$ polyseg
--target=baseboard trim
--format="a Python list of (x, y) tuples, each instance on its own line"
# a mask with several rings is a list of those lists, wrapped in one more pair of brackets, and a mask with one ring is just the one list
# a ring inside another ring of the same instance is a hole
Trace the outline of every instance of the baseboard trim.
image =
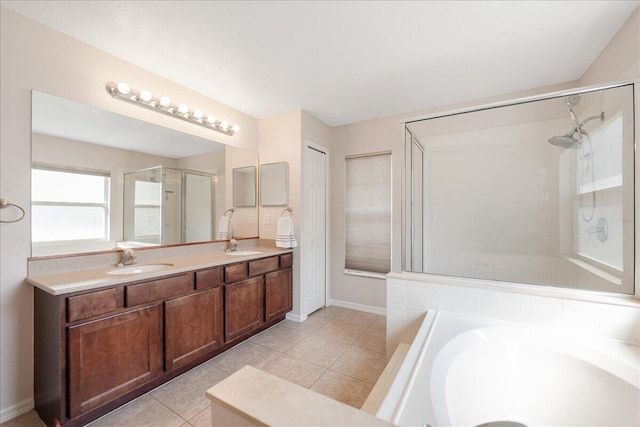
[(346, 301), (331, 299), (329, 301), (329, 305), (334, 305), (338, 307), (346, 308), (380, 315), (385, 315), (386, 317), (387, 309), (383, 308), (355, 303), (350, 302)]
[(287, 313), (286, 316), (286, 320), (288, 320), (300, 323), (307, 319), (309, 317), (306, 315), (299, 315), (291, 313)]
[(14, 405), (0, 410), (0, 423), (3, 423), (26, 413), (30, 411), (34, 408), (34, 398), (28, 398)]

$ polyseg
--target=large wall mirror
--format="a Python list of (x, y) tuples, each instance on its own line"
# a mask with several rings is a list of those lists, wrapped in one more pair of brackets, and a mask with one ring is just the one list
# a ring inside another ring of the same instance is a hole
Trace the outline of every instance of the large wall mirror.
[[(40, 256), (109, 250), (117, 248), (165, 245), (215, 240), (220, 219), (233, 204), (232, 183), (232, 169), (245, 167), (257, 168), (258, 154), (180, 132), (37, 91), (32, 91), (32, 256)], [(255, 202), (253, 206), (236, 209), (232, 218), (233, 236), (238, 238), (259, 236)]]

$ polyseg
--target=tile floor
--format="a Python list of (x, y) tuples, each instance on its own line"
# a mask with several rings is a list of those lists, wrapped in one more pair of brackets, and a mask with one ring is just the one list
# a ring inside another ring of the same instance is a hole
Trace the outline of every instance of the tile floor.
[[(318, 311), (301, 323), (284, 321), (259, 334), (92, 423), (91, 427), (123, 426), (186, 427), (212, 426), (208, 400), (205, 396), (206, 390), (247, 364), (271, 373), (337, 400), (359, 408), (364, 402), (385, 366), (386, 321), (384, 316), (356, 311), (332, 306)], [(1, 425), (3, 427), (39, 427), (44, 425), (35, 412), (31, 412)]]

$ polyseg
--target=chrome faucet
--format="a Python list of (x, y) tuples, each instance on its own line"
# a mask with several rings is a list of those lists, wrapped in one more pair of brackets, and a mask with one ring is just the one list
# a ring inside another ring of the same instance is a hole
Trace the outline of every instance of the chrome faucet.
[(227, 248), (226, 252), (236, 251), (237, 247), (237, 243), (238, 244), (236, 239), (230, 239), (229, 243), (229, 247)]
[(135, 263), (136, 255), (135, 255), (133, 250), (131, 249), (125, 249), (122, 254), (121, 262), (117, 266), (122, 267), (128, 265), (132, 265)]

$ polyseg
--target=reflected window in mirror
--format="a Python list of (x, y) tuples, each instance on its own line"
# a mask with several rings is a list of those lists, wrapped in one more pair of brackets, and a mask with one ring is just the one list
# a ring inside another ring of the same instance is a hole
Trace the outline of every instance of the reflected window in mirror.
[(109, 237), (109, 202), (110, 180), (109, 173), (100, 171), (81, 171), (61, 168), (53, 166), (33, 165), (32, 172), (32, 240), (34, 244), (47, 244), (78, 241), (107, 241)]
[(288, 204), (288, 162), (280, 162), (278, 163), (264, 164), (260, 166), (260, 204), (263, 206), (284, 206)]
[(247, 166), (249, 167), (233, 168), (233, 203), (234, 207), (256, 207), (256, 166)]

